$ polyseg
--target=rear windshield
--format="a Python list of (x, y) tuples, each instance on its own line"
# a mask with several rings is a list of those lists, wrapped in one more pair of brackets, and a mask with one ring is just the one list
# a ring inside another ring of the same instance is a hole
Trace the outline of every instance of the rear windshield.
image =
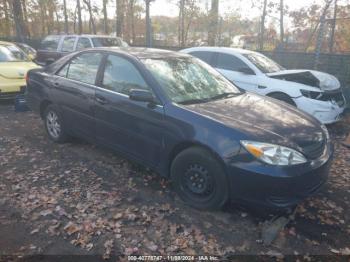
[(112, 37), (108, 38), (106, 37), (103, 37), (99, 38), (92, 38), (92, 40), (95, 48), (96, 47), (110, 47), (117, 46), (126, 47), (128, 46), (127, 43), (118, 38)]
[(0, 62), (12, 62), (23, 61), (27, 61), (29, 60), (26, 54), (20, 49), (16, 46), (12, 45), (10, 46), (0, 46)]
[(41, 46), (40, 48), (41, 50), (52, 51), (57, 51), (58, 46), (60, 38), (62, 38), (59, 36), (48, 36), (41, 42)]

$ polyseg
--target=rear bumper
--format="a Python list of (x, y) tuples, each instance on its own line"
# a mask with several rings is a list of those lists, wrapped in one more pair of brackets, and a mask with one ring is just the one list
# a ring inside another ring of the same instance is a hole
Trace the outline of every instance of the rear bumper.
[(26, 93), (25, 92), (25, 88), (27, 87), (24, 86), (22, 86), (18, 88), (17, 91), (7, 92), (1, 92), (0, 90), (0, 100), (14, 99), (17, 95), (22, 94)]
[(329, 143), (322, 157), (314, 161), (302, 165), (289, 167), (279, 167), (266, 165), (257, 161), (253, 163), (247, 163), (243, 164), (239, 167), (235, 166), (229, 168), (230, 172), (231, 198), (233, 200), (246, 203), (252, 205), (264, 206), (268, 208), (279, 209), (285, 209), (293, 206), (320, 190), (327, 180), (332, 160), (333, 152), (333, 147)]

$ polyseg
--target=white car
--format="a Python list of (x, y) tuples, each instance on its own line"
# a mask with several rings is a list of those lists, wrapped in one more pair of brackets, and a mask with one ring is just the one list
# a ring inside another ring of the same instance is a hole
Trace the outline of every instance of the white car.
[(212, 66), (238, 87), (244, 90), (272, 97), (283, 101), (296, 107), (301, 110), (310, 114), (319, 120), (322, 124), (328, 124), (333, 123), (339, 120), (345, 108), (346, 104), (341, 88), (340, 83), (337, 78), (329, 74), (317, 71), (309, 70), (286, 70), (281, 66), (267, 57), (259, 53), (247, 50), (241, 49), (218, 47), (196, 47), (183, 50), (181, 52), (187, 53), (200, 59)]

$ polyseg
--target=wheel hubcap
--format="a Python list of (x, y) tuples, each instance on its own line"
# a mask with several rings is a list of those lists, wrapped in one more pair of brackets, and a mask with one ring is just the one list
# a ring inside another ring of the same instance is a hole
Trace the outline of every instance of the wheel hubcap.
[(190, 166), (187, 170), (185, 174), (185, 185), (190, 192), (199, 195), (209, 195), (213, 192), (213, 187), (212, 180), (209, 174), (207, 169), (200, 165), (196, 164)]
[(55, 112), (51, 111), (49, 112), (48, 112), (46, 121), (47, 125), (47, 128), (49, 133), (53, 138), (57, 138), (60, 136), (61, 128), (58, 118), (57, 114)]

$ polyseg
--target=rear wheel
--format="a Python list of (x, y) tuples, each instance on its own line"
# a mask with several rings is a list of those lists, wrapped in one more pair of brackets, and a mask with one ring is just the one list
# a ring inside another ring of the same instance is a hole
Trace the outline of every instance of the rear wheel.
[(296, 107), (296, 105), (294, 101), (287, 95), (283, 93), (271, 93), (273, 94), (269, 94), (268, 96), (273, 98), (284, 102), (295, 107)]
[(55, 142), (59, 143), (63, 143), (67, 141), (68, 137), (65, 131), (62, 116), (54, 105), (49, 105), (45, 110), (44, 117), (44, 121), (46, 130), (49, 137), (49, 138)]
[(211, 153), (204, 149), (198, 147), (194, 147), (185, 150), (178, 155), (174, 160), (171, 166), (171, 175), (174, 185), (174, 187), (180, 198), (185, 202), (193, 207), (200, 209), (214, 210), (219, 209), (224, 205), (228, 198), (229, 193), (227, 179), (225, 172), (221, 164)]

